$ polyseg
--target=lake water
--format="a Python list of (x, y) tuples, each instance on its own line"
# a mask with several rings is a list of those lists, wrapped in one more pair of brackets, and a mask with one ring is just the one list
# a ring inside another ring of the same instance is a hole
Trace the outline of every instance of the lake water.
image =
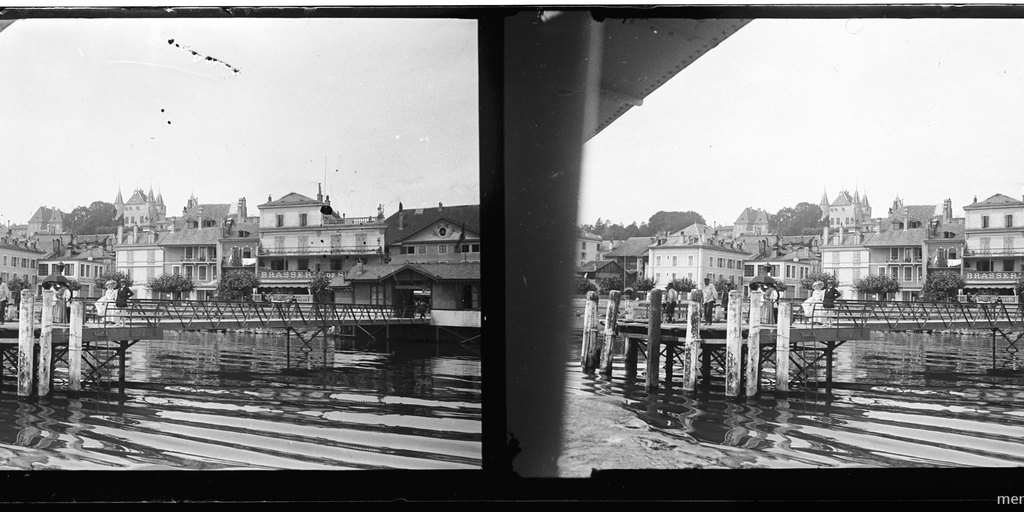
[(1001, 336), (996, 343), (996, 371), (992, 371), (992, 335), (879, 333), (870, 340), (850, 341), (836, 351), (835, 386), (830, 397), (822, 387), (797, 388), (785, 398), (775, 398), (770, 386), (757, 400), (726, 399), (720, 389), (694, 395), (677, 390), (647, 394), (643, 389), (643, 357), (636, 383), (626, 383), (621, 359), (617, 360), (612, 380), (582, 373), (579, 366), (579, 338), (572, 339), (572, 360), (567, 364), (563, 453), (558, 462), (561, 476), (588, 476), (593, 469), (740, 468), (784, 468), (999, 467), (1024, 465), (1024, 365)]
[(289, 362), (284, 335), (167, 332), (165, 340), (143, 340), (128, 350), (126, 397), (88, 391), (75, 400), (65, 396), (67, 369), (58, 365), (54, 398), (26, 401), (16, 399), (12, 375), (8, 372), (0, 400), (0, 470), (72, 469), (479, 469), (481, 465), (481, 367), (478, 346), (453, 343), (334, 340), (328, 343), (326, 368), (320, 339), (315, 341), (307, 355), (293, 337)]

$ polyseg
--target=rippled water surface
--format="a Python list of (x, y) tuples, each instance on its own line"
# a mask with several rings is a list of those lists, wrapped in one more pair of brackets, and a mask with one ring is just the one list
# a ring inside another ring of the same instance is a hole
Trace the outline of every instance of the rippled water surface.
[(784, 398), (775, 398), (770, 382), (760, 399), (726, 399), (720, 388), (689, 395), (677, 389), (648, 394), (643, 390), (643, 357), (636, 383), (626, 383), (621, 359), (617, 360), (612, 379), (582, 374), (578, 365), (579, 339), (573, 339), (573, 357), (567, 368), (565, 443), (559, 471), (566, 476), (588, 475), (592, 469), (722, 467), (739, 468), (1017, 466), (1024, 465), (1024, 379), (1023, 364), (1004, 338), (997, 339), (994, 371), (991, 335), (880, 333), (871, 339), (849, 342), (836, 351), (836, 386), (828, 396), (823, 385), (800, 388)]
[(57, 366), (54, 398), (31, 401), (16, 400), (12, 375), (6, 375), (0, 405), (0, 469), (235, 469), (477, 469), (481, 467), (480, 360), (478, 347), (453, 343), (333, 340), (327, 344), (327, 368), (320, 339), (313, 342), (311, 351), (303, 353), (294, 337), (289, 357), (283, 335), (168, 332), (165, 340), (139, 342), (128, 351), (126, 397), (88, 391), (75, 400), (65, 396), (67, 369)]

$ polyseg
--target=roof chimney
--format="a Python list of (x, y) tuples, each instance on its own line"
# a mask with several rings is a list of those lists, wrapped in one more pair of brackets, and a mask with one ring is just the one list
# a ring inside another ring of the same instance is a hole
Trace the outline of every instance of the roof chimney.
[(439, 201), (438, 211), (441, 212), (443, 211), (443, 204), (440, 202)]
[(323, 199), (322, 188), (321, 190), (322, 185), (323, 184), (319, 183), (318, 184), (317, 202), (323, 203)]
[(247, 211), (246, 198), (241, 196), (238, 201), (238, 210), (237, 215), (239, 222), (243, 222), (247, 217)]
[[(117, 239), (116, 243), (119, 244), (123, 243), (124, 239), (124, 226), (122, 225), (118, 225), (117, 228)], [(173, 223), (172, 226), (173, 228)]]

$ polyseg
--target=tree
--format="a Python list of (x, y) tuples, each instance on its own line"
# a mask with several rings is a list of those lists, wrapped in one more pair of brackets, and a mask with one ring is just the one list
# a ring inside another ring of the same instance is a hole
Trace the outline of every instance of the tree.
[(231, 270), (223, 273), (219, 282), (217, 293), (219, 299), (226, 300), (241, 300), (251, 297), (253, 289), (259, 286), (259, 281), (255, 274), (251, 272), (243, 270)]
[(644, 292), (652, 290), (656, 286), (656, 282), (652, 279), (648, 277), (644, 276), (638, 276), (636, 280), (632, 286), (638, 291)]
[(117, 224), (116, 217), (116, 209), (113, 204), (101, 201), (95, 201), (88, 206), (79, 206), (64, 216), (65, 229), (74, 234), (78, 235), (115, 233)]
[(785, 207), (769, 217), (769, 230), (779, 235), (790, 236), (821, 233), (823, 227), (827, 225), (827, 221), (821, 221), (822, 212), (820, 206), (805, 202), (801, 202), (794, 207)]
[(21, 291), (27, 289), (31, 289), (31, 285), (21, 277), (15, 274), (7, 283), (9, 289), (16, 307), (20, 305), (21, 295)]
[(1015, 292), (1018, 298), (1018, 302), (1021, 302), (1024, 297), (1024, 274), (1018, 278), (1014, 286)]
[(180, 300), (181, 294), (191, 292), (194, 288), (194, 284), (191, 280), (180, 274), (163, 274), (150, 280), (148, 284), (152, 291), (159, 293), (168, 293), (173, 294), (174, 300)]
[(813, 283), (816, 281), (821, 281), (826, 289), (832, 286), (838, 287), (839, 283), (834, 274), (822, 272), (813, 272), (803, 278), (800, 283), (802, 288), (808, 290), (813, 290)]
[(959, 289), (964, 288), (964, 281), (958, 272), (948, 270), (929, 273), (923, 286), (922, 291), (922, 299), (928, 301), (946, 301), (951, 297), (957, 295)]
[(675, 290), (681, 294), (684, 294), (689, 292), (695, 288), (693, 281), (687, 278), (679, 278), (671, 281), (670, 286)]
[(68, 278), (67, 287), (73, 292), (81, 290), (81, 284), (77, 279), (73, 278)]
[(879, 275), (873, 274), (857, 280), (854, 283), (854, 287), (858, 292), (870, 294), (879, 294), (879, 300), (884, 300), (884, 297), (891, 293), (895, 293), (899, 292), (900, 288), (899, 282), (894, 278), (887, 275)]
[(325, 294), (330, 291), (331, 278), (322, 272), (315, 272), (310, 279), (308, 286), (311, 294), (316, 301), (321, 302)]
[(602, 278), (598, 280), (600, 291), (605, 293), (611, 290), (623, 290), (623, 281), (621, 277), (610, 277)]
[(94, 279), (94, 283), (100, 288), (104, 288), (107, 281), (113, 281), (120, 283), (123, 279), (130, 288), (134, 284), (129, 273), (113, 270), (111, 271), (107, 271), (98, 276)]
[(698, 213), (691, 211), (682, 212), (674, 211), (670, 212), (660, 211), (651, 216), (647, 224), (650, 232), (648, 234), (653, 235), (658, 233), (678, 231), (695, 223), (706, 224), (704, 218)]

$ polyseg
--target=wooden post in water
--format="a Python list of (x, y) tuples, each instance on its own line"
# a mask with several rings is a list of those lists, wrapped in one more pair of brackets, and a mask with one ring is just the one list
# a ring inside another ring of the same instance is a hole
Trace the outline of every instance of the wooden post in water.
[(32, 391), (33, 371), (34, 331), (34, 306), (35, 300), (33, 292), (29, 290), (22, 290), (19, 317), (19, 339), (18, 362), (18, 396), (25, 397), (30, 396)]
[(617, 290), (612, 290), (609, 295), (609, 300), (606, 310), (605, 333), (605, 342), (602, 348), (600, 362), (600, 373), (608, 375), (611, 375), (613, 366), (615, 333), (617, 325), (617, 321), (621, 292)]
[(81, 387), (82, 357), (82, 342), (84, 318), (84, 303), (80, 301), (72, 302), (69, 332), (68, 365), (69, 365), (69, 389), (72, 391), (80, 391)]
[(661, 329), (662, 311), (662, 290), (656, 289), (651, 291), (649, 300), (650, 304), (649, 314), (647, 347), (646, 390), (651, 391), (656, 390), (658, 386)]
[(700, 313), (700, 305), (696, 302), (692, 300), (686, 300), (686, 323), (687, 327), (685, 345), (683, 364), (683, 389), (686, 391), (693, 391), (695, 387), (697, 372), (699, 367), (700, 345), (699, 337)]
[(777, 325), (776, 350), (775, 354), (776, 360), (776, 390), (780, 392), (789, 392), (790, 366), (790, 344), (792, 303), (780, 301), (780, 306), (778, 314)]
[(627, 381), (632, 382), (636, 378), (638, 358), (639, 343), (636, 337), (627, 337), (625, 341), (625, 371)]
[[(43, 290), (42, 295), (41, 328), (40, 333), (37, 372), (38, 376), (37, 387), (38, 397), (44, 397), (48, 396), (50, 389), (52, 350), (52, 335), (54, 318), (55, 290)], [(64, 301), (60, 301), (59, 306), (63, 310)]]
[(764, 306), (768, 306), (763, 301), (763, 292), (759, 290), (750, 292), (749, 325), (747, 343), (746, 393), (747, 397), (753, 397), (758, 393), (759, 383), (760, 335), (761, 331), (760, 327)]
[(743, 299), (741, 290), (731, 290), (729, 294), (729, 306), (730, 310), (728, 315), (726, 336), (725, 381), (725, 390), (726, 396), (735, 397), (739, 395), (740, 389), (742, 358), (742, 333), (741, 328)]
[(595, 370), (599, 364), (600, 352), (600, 348), (598, 345), (597, 328), (598, 324), (598, 296), (596, 292), (588, 290), (585, 308), (583, 330), (583, 336), (581, 354), (581, 361), (583, 372), (591, 372)]

